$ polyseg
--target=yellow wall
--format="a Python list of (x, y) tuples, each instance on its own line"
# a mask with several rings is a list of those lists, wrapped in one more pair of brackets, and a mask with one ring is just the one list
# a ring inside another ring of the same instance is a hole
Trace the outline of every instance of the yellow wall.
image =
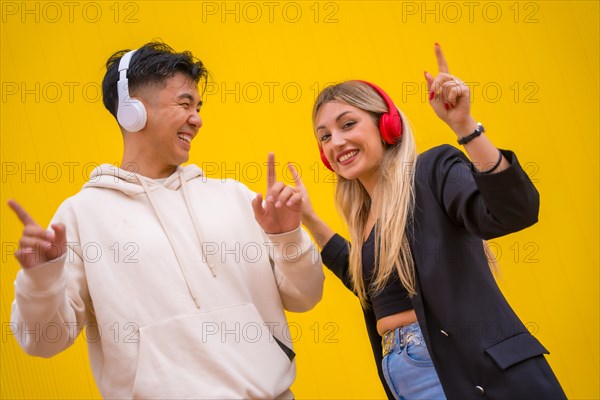
[[(599, 13), (597, 1), (396, 2), (390, 1), (272, 1), (240, 2), (158, 1), (36, 2), (2, 1), (1, 62), (2, 251), (0, 314), (2, 325), (0, 398), (99, 398), (91, 374), (84, 340), (49, 361), (24, 355), (8, 331), (14, 279), (19, 266), (12, 255), (22, 227), (5, 204), (8, 198), (18, 199), (44, 226), (63, 199), (79, 190), (93, 166), (103, 162), (119, 162), (122, 148), (118, 127), (102, 106), (99, 88), (105, 60), (116, 50), (136, 47), (158, 37), (178, 50), (190, 49), (205, 62), (213, 76), (202, 112), (204, 123), (189, 160), (204, 167), (211, 177), (234, 177), (264, 192), (266, 154), (275, 151), (281, 172), (286, 161), (298, 163), (317, 210), (338, 230), (344, 230), (332, 204), (333, 183), (320, 163), (311, 130), (310, 111), (317, 90), (327, 82), (356, 78), (371, 80), (384, 87), (412, 120), (421, 150), (443, 143), (455, 144), (454, 134), (437, 118), (427, 104), (422, 71), (437, 72), (432, 43), (441, 42), (452, 72), (473, 86), (473, 115), (486, 125), (486, 132), (498, 147), (514, 149), (541, 193), (540, 223), (524, 231), (492, 242), (504, 270), (500, 285), (513, 307), (551, 353), (548, 359), (571, 399), (599, 398), (598, 153), (598, 93)], [(324, 300), (308, 314), (292, 314), (298, 369), (294, 391), (299, 399), (383, 398), (358, 303), (328, 272)]]

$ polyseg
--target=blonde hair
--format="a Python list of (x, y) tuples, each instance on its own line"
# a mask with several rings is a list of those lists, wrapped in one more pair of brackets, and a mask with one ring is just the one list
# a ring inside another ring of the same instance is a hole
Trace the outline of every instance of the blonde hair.
[[(348, 180), (338, 175), (335, 197), (336, 206), (345, 219), (350, 233), (350, 242), (356, 244), (350, 247), (349, 270), (354, 290), (364, 307), (369, 293), (375, 293), (382, 290), (395, 269), (403, 285), (411, 296), (416, 295), (415, 282), (415, 269), (408, 238), (407, 225), (412, 216), (414, 207), (414, 168), (417, 156), (416, 144), (409, 124), (405, 116), (400, 112), (403, 125), (402, 139), (394, 145), (385, 144), (384, 156), (380, 168), (379, 180), (375, 189), (374, 196), (377, 200), (374, 204), (377, 220), (375, 232), (375, 271), (370, 288), (365, 287), (363, 277), (362, 252), (363, 234), (373, 201), (359, 180)], [(313, 108), (313, 124), (315, 128), (317, 115), (323, 104), (331, 102), (341, 102), (361, 109), (369, 113), (377, 125), (382, 113), (389, 112), (385, 102), (374, 89), (367, 84), (359, 81), (347, 81), (324, 89), (318, 97)]]

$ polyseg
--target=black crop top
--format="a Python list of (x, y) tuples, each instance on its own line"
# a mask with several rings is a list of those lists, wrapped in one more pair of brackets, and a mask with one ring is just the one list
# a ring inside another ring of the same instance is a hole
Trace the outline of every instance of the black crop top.
[[(377, 320), (394, 314), (413, 309), (413, 307), (407, 291), (400, 281), (397, 271), (395, 269), (390, 278), (383, 289), (374, 296), (369, 292), (369, 299)], [(375, 228), (373, 228), (367, 240), (363, 245), (362, 252), (363, 280), (364, 278), (365, 288), (369, 288), (372, 281), (372, 276), (374, 272), (375, 248)]]

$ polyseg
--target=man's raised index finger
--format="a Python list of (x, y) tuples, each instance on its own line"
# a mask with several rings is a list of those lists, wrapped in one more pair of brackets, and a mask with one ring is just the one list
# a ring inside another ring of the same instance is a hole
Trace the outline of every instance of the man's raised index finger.
[(37, 225), (37, 224), (34, 220), (26, 211), (22, 206), (12, 199), (8, 201), (8, 204), (11, 208), (17, 215), (21, 222), (25, 225)]
[(268, 165), (267, 178), (267, 182), (268, 188), (271, 188), (276, 181), (275, 163), (274, 160), (275, 158), (274, 153), (269, 153), (268, 156), (267, 167)]

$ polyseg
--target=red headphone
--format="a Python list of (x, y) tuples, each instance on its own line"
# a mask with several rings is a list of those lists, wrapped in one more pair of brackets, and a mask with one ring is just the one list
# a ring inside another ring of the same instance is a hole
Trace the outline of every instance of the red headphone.
[[(382, 139), (389, 144), (396, 144), (402, 135), (403, 129), (400, 113), (389, 96), (380, 88), (374, 84), (359, 79), (358, 81), (366, 84), (373, 88), (384, 100), (388, 108), (388, 112), (381, 115), (379, 122), (379, 129)], [(325, 166), (332, 171), (334, 171), (324, 154), (322, 147), (319, 144), (319, 148), (321, 159)]]

